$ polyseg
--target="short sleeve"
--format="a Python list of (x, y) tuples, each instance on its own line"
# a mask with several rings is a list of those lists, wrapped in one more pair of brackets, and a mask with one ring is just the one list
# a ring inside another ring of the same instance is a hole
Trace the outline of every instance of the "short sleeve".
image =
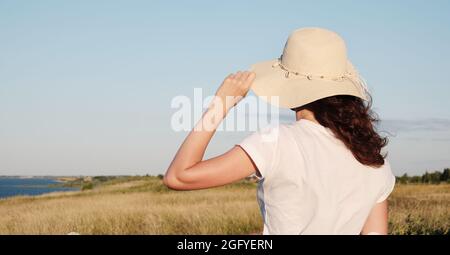
[(396, 180), (396, 178), (394, 174), (392, 172), (389, 163), (387, 163), (386, 175), (388, 175), (387, 176), (383, 191), (380, 197), (378, 198), (377, 203), (380, 203), (387, 199), (392, 192), (395, 186)]
[(268, 175), (272, 168), (278, 141), (278, 128), (267, 128), (260, 131), (256, 132), (245, 138), (242, 142), (238, 144), (247, 154), (252, 160), (260, 173), (262, 178), (264, 178)]

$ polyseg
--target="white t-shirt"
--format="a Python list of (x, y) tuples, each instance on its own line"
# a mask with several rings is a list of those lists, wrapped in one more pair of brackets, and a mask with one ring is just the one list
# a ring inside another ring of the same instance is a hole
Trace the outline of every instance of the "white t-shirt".
[(331, 130), (311, 121), (302, 119), (292, 124), (282, 125), (272, 128), (268, 128), (253, 134), (239, 144), (253, 160), (261, 174), (257, 195), (260, 208), (264, 221), (264, 229), (263, 234), (360, 234), (368, 215), (376, 203), (384, 201), (393, 190), (395, 183), (395, 178), (387, 161), (379, 168), (373, 168), (359, 163), (342, 141), (335, 137)]

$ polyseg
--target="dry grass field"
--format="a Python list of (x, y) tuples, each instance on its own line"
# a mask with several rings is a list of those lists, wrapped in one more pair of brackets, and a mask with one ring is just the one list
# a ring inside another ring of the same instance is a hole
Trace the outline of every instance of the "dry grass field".
[[(137, 178), (127, 178), (106, 182), (89, 190), (70, 192), (55, 193), (33, 197), (17, 197), (0, 200), (0, 234), (66, 234), (72, 232), (83, 234), (249, 234), (260, 233), (262, 229), (262, 221), (256, 201), (255, 184), (250, 182), (243, 182), (215, 189), (196, 191), (179, 192), (169, 190), (162, 185), (161, 180), (155, 177), (141, 177)], [(450, 224), (450, 184), (434, 185), (412, 185), (398, 185), (390, 199), (390, 234), (449, 234)]]
[(450, 184), (443, 184), (397, 184), (393, 193), (389, 199), (390, 203), (390, 213), (389, 215), (390, 233), (404, 235), (418, 234), (422, 235), (429, 234), (441, 234), (450, 235)]

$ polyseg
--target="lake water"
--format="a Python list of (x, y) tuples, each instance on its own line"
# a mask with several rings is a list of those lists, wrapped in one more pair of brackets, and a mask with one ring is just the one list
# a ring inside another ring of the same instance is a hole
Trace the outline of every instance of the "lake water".
[(77, 188), (59, 187), (50, 187), (48, 185), (60, 183), (54, 179), (36, 178), (8, 178), (0, 177), (0, 199), (2, 198), (20, 195), (38, 195), (52, 192), (61, 191), (69, 191), (78, 190)]

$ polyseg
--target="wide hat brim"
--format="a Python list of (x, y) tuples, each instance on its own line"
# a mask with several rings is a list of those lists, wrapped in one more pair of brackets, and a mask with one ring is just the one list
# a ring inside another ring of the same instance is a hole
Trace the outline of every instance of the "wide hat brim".
[(304, 75), (298, 75), (290, 74), (286, 78), (286, 71), (278, 66), (279, 59), (275, 59), (254, 64), (249, 70), (255, 72), (256, 76), (251, 88), (253, 92), (264, 100), (273, 105), (284, 108), (294, 108), (299, 107), (320, 99), (337, 95), (351, 95), (362, 99), (367, 100), (367, 96), (361, 88), (360, 83), (360, 78), (352, 64), (348, 60), (348, 73), (353, 74), (354, 78), (347, 78), (339, 80), (323, 79), (317, 78), (311, 79)]

